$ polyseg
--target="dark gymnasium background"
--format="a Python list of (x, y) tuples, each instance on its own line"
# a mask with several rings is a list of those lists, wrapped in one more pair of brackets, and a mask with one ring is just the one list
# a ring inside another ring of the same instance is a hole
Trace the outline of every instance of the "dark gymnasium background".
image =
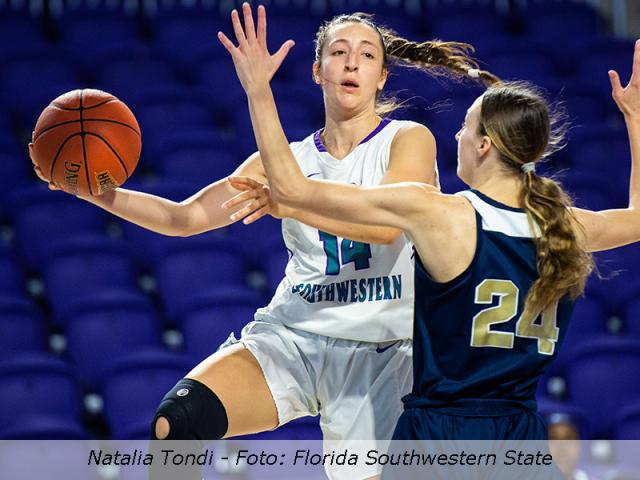
[[(125, 222), (67, 194), (49, 191), (33, 174), (26, 147), (39, 112), (57, 95), (76, 88), (101, 88), (125, 101), (136, 115), (142, 131), (143, 147), (139, 167), (126, 186), (181, 201), (212, 181), (226, 176), (256, 148), (244, 95), (226, 51), (215, 38), (218, 30), (230, 31), (229, 12), (236, 4), (232, 1), (14, 1), (0, 0), (0, 439), (95, 438), (145, 439), (159, 399), (178, 379), (234, 332), (237, 338), (257, 307), (267, 303), (282, 275), (287, 258), (276, 219), (266, 218), (249, 227), (238, 225), (190, 238), (161, 237)], [(472, 42), (484, 67), (505, 78), (527, 79), (547, 88), (552, 98), (564, 101), (572, 122), (569, 145), (552, 159), (547, 170), (558, 173), (578, 204), (595, 210), (626, 206), (630, 160), (623, 120), (611, 99), (607, 70), (615, 67), (625, 83), (630, 76), (633, 38), (613, 35), (613, 11), (595, 8), (602, 2), (489, 0), (267, 0), (271, 48), (292, 37), (297, 43), (272, 83), (288, 140), (299, 140), (323, 126), (322, 94), (311, 78), (313, 40), (319, 24), (336, 13), (359, 10), (378, 13), (378, 20), (412, 40), (437, 38)], [(597, 256), (604, 280), (591, 278), (586, 298), (579, 300), (566, 342), (538, 392), (540, 409), (550, 418), (560, 413), (578, 424), (582, 438), (640, 439), (640, 249), (633, 246)], [(435, 134), (439, 148), (438, 159), (443, 191), (452, 192), (464, 188), (455, 176), (456, 150), (454, 135), (480, 89), (433, 79), (419, 72), (397, 69), (386, 89), (411, 102), (394, 116), (424, 122)], [(256, 438), (320, 438), (317, 418), (306, 418)]]

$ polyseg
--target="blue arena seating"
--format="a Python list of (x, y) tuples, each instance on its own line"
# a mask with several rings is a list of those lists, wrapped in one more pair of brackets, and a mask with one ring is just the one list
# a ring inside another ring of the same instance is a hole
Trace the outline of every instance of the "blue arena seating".
[(5, 296), (20, 296), (24, 295), (24, 278), (21, 267), (16, 256), (10, 248), (1, 244), (0, 245), (0, 295)]
[(623, 338), (608, 338), (601, 340), (593, 340), (576, 351), (569, 366), (568, 383), (568, 389), (572, 403), (585, 411), (592, 426), (594, 438), (606, 438), (611, 435), (612, 421), (612, 412), (618, 412), (622, 408), (631, 403), (640, 401), (640, 385), (637, 381), (637, 367), (640, 363), (640, 341)]
[(62, 192), (52, 192), (42, 183), (37, 186), (31, 187), (14, 193), (11, 210), (11, 214), (16, 236), (18, 253), (29, 269), (40, 271), (53, 246), (73, 236), (84, 235), (102, 235), (106, 230), (107, 217), (103, 211), (95, 207)]
[(245, 262), (235, 245), (228, 242), (219, 241), (216, 246), (200, 242), (183, 242), (171, 244), (166, 250), (161, 258), (156, 259), (153, 272), (157, 281), (159, 293), (166, 312), (172, 317), (201, 292), (214, 292), (219, 289), (234, 285), (243, 285), (247, 274)]
[(636, 402), (625, 407), (615, 414), (612, 438), (618, 440), (636, 440), (640, 438), (640, 403)]
[(0, 392), (2, 390), (0, 414), (0, 438), (63, 438), (68, 434), (75, 434), (70, 438), (79, 438), (83, 431), (80, 425), (81, 413), (80, 393), (72, 370), (68, 365), (56, 358), (41, 354), (24, 354), (0, 362)]
[(65, 319), (64, 331), (67, 341), (67, 351), (76, 368), (77, 376), (87, 388), (95, 390), (108, 366), (120, 357), (142, 348), (160, 347), (160, 324), (158, 316), (150, 302), (142, 296), (131, 293), (101, 291), (90, 295), (70, 306), (62, 315)]
[(51, 306), (54, 313), (53, 321), (59, 325), (64, 325), (68, 319), (64, 316), (68, 308), (87, 297), (106, 290), (120, 290), (133, 292), (137, 291), (136, 276), (136, 271), (124, 245), (116, 241), (88, 236), (82, 237), (59, 244), (51, 250), (51, 254), (43, 272), (45, 295)]
[(105, 376), (101, 386), (101, 391), (104, 402), (104, 414), (112, 439), (134, 439), (143, 440), (149, 438), (151, 425), (156, 409), (164, 395), (192, 368), (194, 362), (186, 357), (161, 350), (150, 349), (138, 351), (115, 362)]
[(256, 309), (263, 306), (263, 298), (256, 291), (245, 287), (227, 287), (210, 293), (206, 293), (192, 299), (190, 303), (184, 306), (182, 311), (176, 313), (176, 320), (183, 335), (186, 352), (196, 361), (200, 361), (215, 351), (233, 333), (238, 340), (243, 327), (253, 320)]
[(23, 298), (0, 296), (0, 359), (6, 359), (24, 352), (34, 352), (43, 351), (45, 347), (46, 332), (44, 319), (32, 303)]

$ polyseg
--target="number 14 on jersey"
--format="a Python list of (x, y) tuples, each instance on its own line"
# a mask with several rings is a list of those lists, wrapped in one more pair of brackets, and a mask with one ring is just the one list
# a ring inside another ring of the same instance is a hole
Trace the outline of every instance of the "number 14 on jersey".
[(338, 237), (319, 230), (319, 236), (320, 240), (323, 244), (323, 249), (327, 258), (325, 274), (330, 275), (338, 275), (342, 266), (354, 262), (355, 271), (370, 268), (371, 249), (369, 244), (354, 241), (347, 239), (343, 239), (339, 242)]

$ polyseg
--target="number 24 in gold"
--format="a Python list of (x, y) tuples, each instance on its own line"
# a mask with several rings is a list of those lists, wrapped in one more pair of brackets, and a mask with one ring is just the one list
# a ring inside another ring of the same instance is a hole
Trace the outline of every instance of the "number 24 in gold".
[(475, 304), (492, 304), (495, 296), (499, 298), (498, 305), (481, 310), (473, 319), (471, 346), (482, 347), (513, 348), (515, 336), (526, 338), (536, 339), (538, 344), (538, 353), (546, 355), (553, 355), (559, 332), (556, 322), (558, 304), (554, 303), (542, 313), (540, 320), (537, 324), (535, 318), (525, 319), (521, 316), (516, 325), (516, 333), (492, 330), (491, 326), (507, 322), (517, 316), (519, 289), (511, 280), (484, 279), (476, 288), (475, 293)]

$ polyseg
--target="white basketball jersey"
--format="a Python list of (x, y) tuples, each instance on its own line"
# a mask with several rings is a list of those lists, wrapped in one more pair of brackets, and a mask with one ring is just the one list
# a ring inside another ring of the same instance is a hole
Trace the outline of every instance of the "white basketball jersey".
[[(290, 256), (283, 279), (269, 305), (257, 311), (256, 319), (281, 323), (291, 327), (331, 337), (370, 342), (381, 342), (412, 337), (413, 319), (413, 247), (403, 234), (393, 245), (378, 245), (355, 242), (332, 235), (291, 219), (283, 219), (282, 224), (283, 237)], [(343, 160), (334, 159), (327, 151), (320, 139), (320, 131), (301, 141), (291, 143), (291, 149), (302, 171), (307, 177), (368, 186), (379, 185), (388, 169), (391, 145), (397, 130), (414, 122), (386, 119)]]

